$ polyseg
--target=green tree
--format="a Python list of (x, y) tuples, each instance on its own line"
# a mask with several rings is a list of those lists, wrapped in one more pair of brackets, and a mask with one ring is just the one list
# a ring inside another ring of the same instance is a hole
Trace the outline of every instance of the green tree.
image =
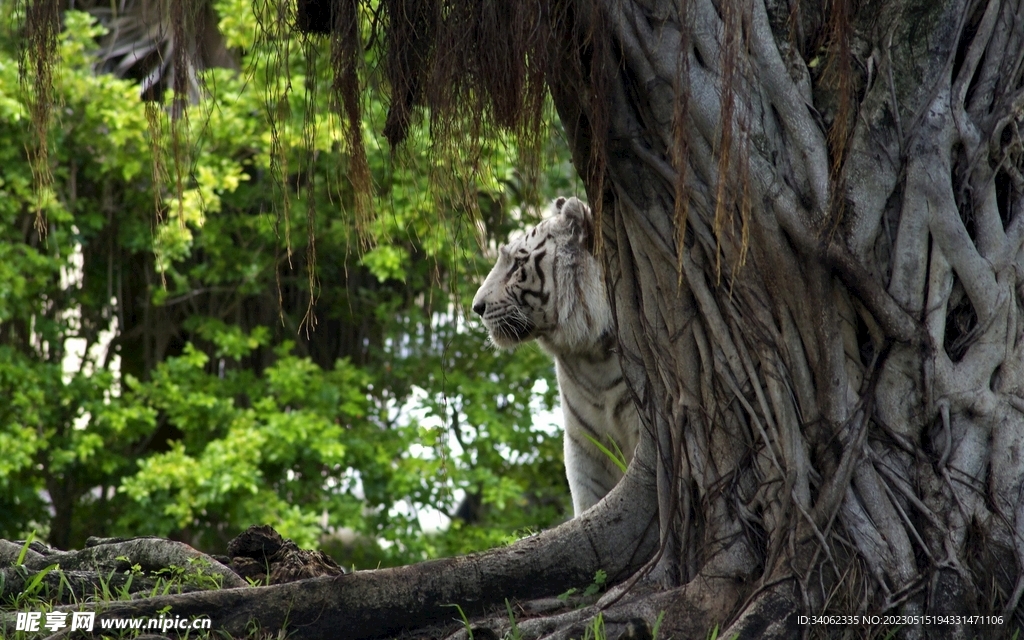
[[(517, 153), (512, 139), (495, 138), (480, 152), (487, 168), (449, 193), (428, 188), (460, 158), (437, 151), (423, 131), (395, 156), (371, 126), (363, 127), (374, 190), (374, 221), (357, 229), (352, 186), (339, 179), (351, 159), (329, 105), (329, 66), (296, 60), (281, 75), (274, 65), (279, 44), (258, 40), (257, 16), (236, 3), (219, 3), (220, 29), (240, 69), (208, 69), (188, 118), (174, 121), (171, 91), (161, 100), (132, 80), (93, 71), (104, 28), (87, 13), (65, 12), (54, 93), (60, 106), (48, 140), (54, 181), (43, 194), (45, 230), (37, 229), (30, 149), (30, 87), (18, 82), (18, 53), (8, 38), (0, 50), (0, 394), (13, 400), (0, 410), (0, 537), (20, 537), (35, 528), (58, 547), (80, 546), (88, 535), (165, 535), (214, 551), (250, 523), (268, 522), (306, 547), (318, 544), (321, 534), (346, 527), (365, 542), (333, 549), (344, 563), (371, 567), (490, 547), (567, 517), (559, 438), (553, 430), (535, 430), (534, 410), (553, 406), (556, 391), (548, 359), (536, 350), (496, 355), (461, 310), (489, 265), (482, 252), (537, 215), (538, 199), (573, 187), (562, 148), (554, 137), (547, 153), (563, 155), (535, 189), (514, 168)], [(455, 518), (461, 495), (468, 495), (464, 517), (440, 533), (422, 531), (417, 514), (426, 509)], [(384, 118), (380, 95), (369, 97), (366, 119)], [(323, 43), (306, 43), (307, 53), (328, 57)], [(278, 100), (275, 119), (267, 120), (268, 95)]]

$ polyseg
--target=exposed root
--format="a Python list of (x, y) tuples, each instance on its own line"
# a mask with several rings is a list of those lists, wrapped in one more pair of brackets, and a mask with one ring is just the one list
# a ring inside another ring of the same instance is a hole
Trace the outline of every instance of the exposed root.
[[(138, 571), (153, 572), (171, 567), (189, 567), (202, 560), (203, 571), (220, 579), (220, 585), (226, 588), (246, 587), (246, 582), (233, 571), (217, 560), (182, 543), (159, 538), (147, 537), (127, 539), (115, 538), (109, 539), (89, 538), (86, 548), (76, 551), (60, 551), (39, 543), (32, 543), (23, 563), (24, 567), (29, 570), (38, 571), (52, 565), (58, 565), (62, 571), (86, 571), (101, 575), (131, 571), (134, 565)], [(18, 544), (0, 540), (0, 565), (13, 565), (21, 548)]]

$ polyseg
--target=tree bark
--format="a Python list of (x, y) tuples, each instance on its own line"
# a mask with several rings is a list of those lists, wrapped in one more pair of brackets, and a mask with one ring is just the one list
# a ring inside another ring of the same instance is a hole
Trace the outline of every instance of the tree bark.
[[(996, 615), (1020, 625), (1024, 570), (1024, 450), (1021, 291), (1024, 188), (1021, 172), (1023, 6), (1018, 2), (835, 3), (827, 13), (797, 4), (605, 2), (562, 35), (567, 47), (587, 53), (558, 69), (551, 91), (603, 216), (605, 260), (627, 378), (659, 450), (655, 461), (664, 548), (656, 574), (667, 584), (694, 584), (709, 575), (735, 579), (746, 601), (725, 636), (791, 637), (794, 613)], [(997, 626), (964, 623), (904, 626), (906, 637), (989, 635)]]

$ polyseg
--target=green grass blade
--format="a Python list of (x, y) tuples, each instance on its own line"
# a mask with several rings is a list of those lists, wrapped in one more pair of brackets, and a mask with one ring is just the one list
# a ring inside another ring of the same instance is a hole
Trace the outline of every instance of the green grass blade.
[(658, 635), (666, 613), (663, 609), (658, 615), (653, 628), (652, 633), (652, 640), (658, 640)]
[(618, 446), (612, 441), (612, 446), (616, 449), (615, 453), (591, 435), (584, 433), (583, 435), (596, 447), (614, 463), (621, 471), (624, 475), (627, 469), (625, 458)]
[(457, 609), (461, 618), (467, 633), (469, 640), (474, 640), (473, 632), (469, 623), (466, 615), (460, 605), (456, 604), (451, 604), (447, 605), (442, 605), (444, 606), (453, 607)]
[(516, 622), (513, 610), (507, 598), (506, 597), (505, 602), (511, 627), (511, 636), (510, 640), (521, 640), (521, 633), (518, 628), (517, 622)]
[(20, 551), (15, 563), (15, 566), (24, 564), (24, 561), (27, 555), (29, 549), (29, 545), (34, 541), (35, 533), (34, 531), (29, 533)]

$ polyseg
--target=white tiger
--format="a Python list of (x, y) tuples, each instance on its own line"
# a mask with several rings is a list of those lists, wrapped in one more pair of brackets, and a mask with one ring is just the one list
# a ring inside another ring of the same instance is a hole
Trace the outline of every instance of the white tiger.
[(558, 198), (554, 203), (555, 214), (500, 249), (498, 260), (474, 298), (473, 309), (481, 317), (495, 347), (510, 349), (533, 338), (555, 361), (565, 425), (564, 450), (566, 472), (576, 516), (600, 501), (622, 477), (622, 471), (595, 441), (611, 452), (621, 451), (627, 463), (632, 460), (639, 435), (639, 415), (623, 378), (616, 350), (617, 342), (600, 264), (593, 254), (594, 224), (590, 209), (576, 198)]

